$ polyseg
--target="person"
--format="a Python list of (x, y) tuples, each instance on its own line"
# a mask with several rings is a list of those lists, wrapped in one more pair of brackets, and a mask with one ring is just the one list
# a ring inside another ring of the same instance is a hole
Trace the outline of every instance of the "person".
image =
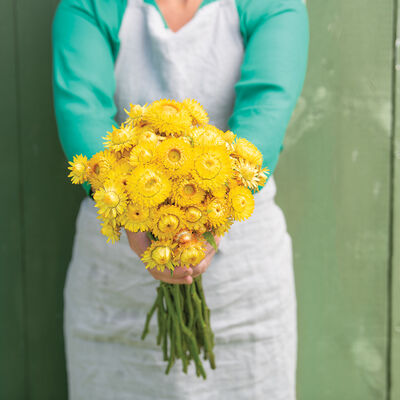
[[(247, 221), (235, 224), (221, 240), (217, 254), (209, 246), (206, 259), (193, 268), (176, 270), (173, 277), (145, 269), (139, 258), (149, 243), (144, 235), (123, 231), (119, 243), (108, 245), (102, 235), (93, 200), (88, 196), (82, 201), (77, 219), (72, 258), (68, 268), (64, 292), (64, 330), (70, 400), (175, 399), (205, 400), (210, 399), (294, 400), (296, 396), (297, 331), (296, 306), (291, 236), (287, 232), (284, 214), (275, 202), (276, 186), (273, 174), (283, 145), (284, 134), (302, 88), (307, 66), (309, 33), (307, 9), (302, 0), (62, 0), (57, 8), (52, 27), (54, 104), (60, 140), (68, 160), (78, 153), (90, 156), (102, 149), (104, 134), (126, 119), (125, 109), (130, 103), (142, 105), (165, 97), (181, 101), (186, 98), (196, 99), (208, 111), (211, 123), (223, 130), (229, 129), (254, 143), (262, 152), (265, 166), (271, 170), (266, 186), (255, 195), (255, 211)], [(188, 285), (197, 274), (202, 274), (214, 334), (217, 369), (211, 370), (205, 362), (207, 381), (197, 378), (192, 368), (186, 376), (177, 363), (167, 376), (161, 350), (156, 344), (156, 320), (151, 321), (149, 336), (142, 342), (140, 338), (146, 314), (154, 299), (158, 279)]]

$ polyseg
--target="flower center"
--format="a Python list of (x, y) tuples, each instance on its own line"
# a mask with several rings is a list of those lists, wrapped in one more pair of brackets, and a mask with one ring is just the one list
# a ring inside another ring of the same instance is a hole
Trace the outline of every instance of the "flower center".
[(199, 251), (196, 247), (190, 247), (186, 249), (181, 253), (181, 261), (185, 264), (190, 264), (194, 265), (198, 263), (199, 261), (200, 255), (201, 255)]
[(148, 209), (142, 209), (136, 208), (132, 209), (133, 208), (129, 209), (129, 215), (130, 219), (137, 221), (143, 221), (147, 219), (149, 215), (149, 213)]
[(220, 202), (217, 200), (213, 200), (215, 201), (211, 202), (209, 208), (208, 208), (210, 213), (212, 217), (217, 217), (223, 216), (224, 212), (224, 209)]
[(100, 172), (100, 166), (98, 163), (94, 165), (93, 170), (96, 175), (98, 175)]
[(239, 195), (239, 196), (234, 197), (232, 200), (232, 207), (236, 210), (240, 211), (244, 209), (246, 205), (246, 199), (242, 196)]
[(201, 210), (195, 207), (189, 207), (186, 211), (186, 218), (189, 222), (193, 223), (196, 222), (201, 219), (202, 214)]
[(114, 207), (118, 205), (119, 201), (119, 197), (115, 192), (111, 191), (110, 192), (106, 192), (104, 195), (103, 201), (106, 205), (110, 207)]
[(158, 246), (152, 251), (151, 256), (154, 261), (158, 264), (161, 265), (165, 264), (169, 262), (172, 254), (170, 248), (165, 246)]
[(175, 107), (171, 105), (164, 105), (163, 107), (163, 111), (168, 114), (174, 114), (178, 112), (178, 109)]
[(241, 173), (244, 179), (246, 180), (250, 180), (254, 179), (255, 176), (254, 171), (248, 168), (243, 168), (241, 171)]
[(155, 145), (158, 141), (158, 138), (156, 134), (150, 130), (148, 130), (143, 132), (142, 132), (139, 137), (139, 142), (146, 142), (155, 143)]
[(154, 187), (157, 183), (157, 180), (154, 178), (150, 178), (146, 183), (145, 185), (146, 189), (150, 189)]
[(219, 173), (221, 169), (221, 164), (219, 160), (208, 154), (203, 154), (195, 160), (195, 167), (198, 174), (202, 179), (212, 179), (216, 177)]
[(191, 184), (187, 184), (183, 187), (183, 191), (185, 195), (191, 196), (195, 194), (196, 192), (196, 188), (194, 184), (190, 183)]
[(169, 215), (162, 216), (159, 221), (158, 223), (158, 227), (161, 232), (166, 233), (175, 231), (178, 227), (180, 222), (178, 217), (177, 216), (168, 214)]
[(207, 159), (205, 163), (205, 165), (209, 168), (211, 168), (215, 166), (215, 162), (213, 160), (209, 159)]
[(180, 161), (181, 159), (181, 152), (177, 149), (171, 149), (168, 153), (168, 158), (170, 161), (175, 163)]
[(85, 166), (81, 163), (77, 163), (76, 165), (75, 163), (75, 168), (76, 172), (81, 174), (84, 173), (85, 170)]
[(113, 137), (113, 142), (117, 144), (121, 144), (127, 142), (131, 136), (130, 133), (125, 129), (116, 131)]

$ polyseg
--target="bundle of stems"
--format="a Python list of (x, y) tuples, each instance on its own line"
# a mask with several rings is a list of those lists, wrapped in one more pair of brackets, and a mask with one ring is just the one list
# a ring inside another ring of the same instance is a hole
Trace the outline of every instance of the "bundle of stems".
[(158, 327), (157, 344), (162, 346), (164, 361), (168, 362), (165, 372), (167, 375), (177, 359), (181, 359), (183, 372), (187, 373), (189, 362), (194, 360), (197, 376), (207, 378), (201, 359), (201, 351), (203, 350), (204, 360), (208, 360), (212, 369), (216, 368), (213, 350), (214, 346), (214, 336), (210, 324), (210, 311), (206, 303), (202, 283), (202, 276), (193, 278), (192, 284), (172, 284), (161, 282), (157, 290), (157, 297), (147, 316), (141, 339), (144, 340), (149, 331), (149, 325), (153, 315), (157, 310)]

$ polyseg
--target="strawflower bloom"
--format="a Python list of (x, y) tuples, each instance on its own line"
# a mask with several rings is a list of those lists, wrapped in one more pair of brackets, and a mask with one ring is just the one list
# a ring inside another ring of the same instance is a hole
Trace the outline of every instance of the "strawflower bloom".
[(147, 249), (143, 254), (141, 259), (146, 266), (146, 269), (151, 269), (155, 268), (162, 272), (166, 268), (173, 271), (175, 267), (173, 262), (174, 248), (177, 246), (170, 241), (154, 241)]
[(86, 176), (88, 165), (88, 161), (86, 156), (80, 155), (78, 155), (73, 157), (73, 161), (68, 163), (71, 165), (67, 168), (71, 170), (71, 171), (69, 175), (67, 176), (71, 178), (72, 183), (77, 184), (81, 184), (86, 181)]

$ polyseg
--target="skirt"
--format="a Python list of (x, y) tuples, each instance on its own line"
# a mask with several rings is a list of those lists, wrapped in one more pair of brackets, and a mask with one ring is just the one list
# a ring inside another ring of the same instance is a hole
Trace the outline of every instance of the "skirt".
[(129, 246), (126, 234), (122, 232), (120, 242), (106, 244), (106, 239), (100, 232), (100, 226), (93, 200), (87, 197), (82, 201), (77, 219), (72, 258), (68, 268), (64, 292), (64, 331), (69, 393), (69, 400), (215, 400), (296, 400), (297, 315), (291, 238), (287, 231), (284, 214), (274, 201), (277, 188), (272, 175), (263, 189), (255, 195), (255, 211), (246, 222), (236, 222), (221, 241), (219, 249), (207, 271), (203, 275), (203, 285), (207, 302), (211, 312), (211, 326), (215, 335), (215, 356), (217, 368), (211, 371), (207, 361), (203, 362), (207, 375), (207, 380), (196, 377), (194, 366), (190, 364), (188, 374), (182, 372), (180, 360), (176, 362), (168, 376), (164, 374), (166, 364), (162, 359), (162, 350), (156, 343), (157, 324), (155, 315), (150, 325), (150, 333), (143, 342), (140, 338), (146, 315), (155, 298), (158, 284)]

